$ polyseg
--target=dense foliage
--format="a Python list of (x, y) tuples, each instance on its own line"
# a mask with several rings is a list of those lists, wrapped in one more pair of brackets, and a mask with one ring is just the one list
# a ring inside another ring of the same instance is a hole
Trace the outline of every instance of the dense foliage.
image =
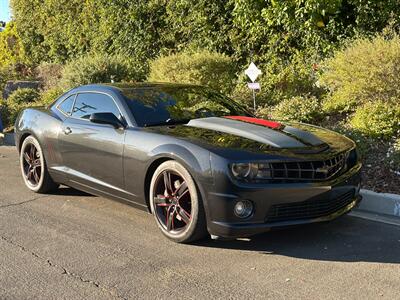
[(320, 83), (327, 87), (330, 92), (324, 104), (324, 109), (329, 112), (345, 112), (352, 111), (366, 101), (381, 101), (398, 103), (398, 99), (400, 99), (400, 91), (398, 87), (400, 86), (400, 37), (396, 34), (389, 36), (379, 35), (371, 40), (366, 38), (358, 39), (343, 50), (337, 51), (333, 57), (327, 60), (325, 69), (320, 79)]
[(188, 53), (184, 52), (160, 57), (151, 63), (150, 68), (149, 80), (152, 81), (164, 82), (187, 83), (205, 85), (213, 88), (224, 93), (229, 93), (233, 90), (235, 83), (235, 66), (231, 59), (228, 56), (214, 52), (204, 50), (196, 53)]
[(54, 88), (49, 89), (42, 92), (39, 99), (39, 102), (45, 106), (46, 106), (54, 102), (57, 98), (63, 94), (65, 90), (62, 90), (64, 89), (58, 87), (54, 87)]
[(20, 88), (13, 92), (7, 100), (8, 103), (18, 104), (29, 103), (35, 102), (40, 96), (39, 92), (37, 90), (30, 88)]
[(202, 0), (158, 0), (138, 1), (120, 0), (116, 1), (98, 0), (79, 1), (75, 0), (11, 0), (17, 30), (28, 61), (34, 65), (43, 62), (62, 63), (89, 53), (97, 52), (123, 56), (135, 62), (136, 71), (145, 76), (148, 72), (149, 61), (159, 56), (182, 51), (203, 49), (220, 52), (232, 57), (238, 64), (237, 72), (241, 73), (252, 58), (265, 72), (260, 79), (264, 90), (260, 98), (262, 102), (278, 102), (281, 97), (290, 97), (305, 93), (310, 93), (319, 97), (320, 89), (315, 86), (316, 66), (320, 60), (342, 44), (344, 40), (357, 34), (370, 34), (381, 30), (392, 20), (395, 25), (399, 22), (400, 3), (396, 0), (381, 1), (369, 0), (362, 1), (356, 0), (294, 0), (290, 1), (262, 0), (249, 1), (245, 0), (212, 1)]
[(291, 120), (308, 123), (316, 123), (321, 120), (322, 116), (321, 111), (321, 105), (319, 101), (316, 97), (311, 96), (305, 97), (298, 96), (284, 100), (274, 107), (271, 113), (273, 118), (281, 120)]
[(86, 84), (95, 83), (108, 83), (113, 81), (118, 82), (124, 80), (129, 79), (131, 73), (129, 68), (135, 68), (121, 56), (114, 55), (116, 56), (97, 54), (87, 54), (66, 64), (62, 72), (62, 80), (61, 85), (66, 88), (71, 88)]
[(395, 105), (382, 101), (366, 102), (363, 106), (359, 107), (353, 116), (350, 121), (351, 126), (355, 129), (368, 136), (377, 137), (383, 137), (390, 138), (397, 135), (400, 135), (400, 105)]
[(13, 64), (22, 63), (25, 61), (24, 48), (19, 37), (19, 34), (16, 27), (14, 22), (9, 22), (6, 26), (4, 31), (0, 32), (0, 68), (4, 68), (9, 66)]

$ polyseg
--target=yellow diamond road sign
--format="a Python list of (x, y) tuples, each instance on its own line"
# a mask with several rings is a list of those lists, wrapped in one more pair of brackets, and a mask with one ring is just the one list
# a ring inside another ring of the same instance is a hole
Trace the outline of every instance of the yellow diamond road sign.
[(252, 82), (256, 82), (255, 81), (260, 74), (262, 73), (260, 69), (258, 69), (256, 65), (252, 62), (251, 63), (247, 69), (245, 70), (245, 74), (249, 77)]

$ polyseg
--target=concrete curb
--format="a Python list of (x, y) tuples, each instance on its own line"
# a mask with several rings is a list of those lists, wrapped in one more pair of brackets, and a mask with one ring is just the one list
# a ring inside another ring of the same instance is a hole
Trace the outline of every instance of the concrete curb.
[(368, 211), (369, 212), (387, 215), (395, 217), (400, 217), (400, 195), (387, 193), (378, 193), (368, 190), (361, 189), (361, 195), (363, 196), (363, 200), (358, 208), (358, 210)]
[(362, 194), (363, 199), (358, 207), (351, 212), (350, 215), (367, 219), (396, 225), (400, 225), (400, 195), (387, 193), (378, 193), (368, 190), (362, 189), (360, 193)]

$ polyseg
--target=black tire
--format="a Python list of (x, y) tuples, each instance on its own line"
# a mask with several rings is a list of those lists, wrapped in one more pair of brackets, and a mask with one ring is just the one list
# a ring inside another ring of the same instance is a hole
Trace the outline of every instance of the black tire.
[(206, 221), (202, 200), (199, 193), (194, 180), (188, 171), (178, 162), (171, 160), (163, 163), (156, 169), (153, 175), (150, 186), (150, 204), (152, 213), (160, 230), (165, 236), (174, 241), (180, 243), (187, 243), (204, 238), (207, 234)]
[(44, 155), (39, 143), (33, 136), (28, 136), (24, 141), (21, 147), (20, 156), (20, 166), (23, 178), (26, 186), (32, 191), (36, 193), (47, 193), (54, 190), (58, 188), (59, 185), (53, 181), (48, 172), (46, 163)]

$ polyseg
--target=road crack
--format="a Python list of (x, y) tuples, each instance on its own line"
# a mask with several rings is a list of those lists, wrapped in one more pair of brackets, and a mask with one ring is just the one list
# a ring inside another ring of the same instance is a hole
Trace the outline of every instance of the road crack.
[(0, 209), (16, 206), (18, 206), (28, 203), (33, 202), (37, 200), (45, 198), (50, 197), (50, 195), (46, 195), (42, 196), (39, 196), (32, 199), (16, 203), (13, 203), (5, 205), (0, 206)]
[[(25, 252), (42, 261), (46, 262), (48, 266), (59, 270), (62, 274), (73, 278), (80, 281), (91, 285), (102, 290), (119, 299), (127, 300), (128, 298), (124, 297), (120, 295), (115, 291), (111, 290), (108, 288), (102, 285), (98, 282), (93, 280), (87, 279), (80, 275), (70, 271), (66, 268), (55, 263), (49, 259), (43, 257), (35, 252), (28, 249), (24, 246), (10, 239), (0, 235), (0, 239), (9, 244), (20, 249), (21, 251)], [(37, 198), (43, 198), (42, 196)], [(32, 199), (31, 202), (36, 199)]]

